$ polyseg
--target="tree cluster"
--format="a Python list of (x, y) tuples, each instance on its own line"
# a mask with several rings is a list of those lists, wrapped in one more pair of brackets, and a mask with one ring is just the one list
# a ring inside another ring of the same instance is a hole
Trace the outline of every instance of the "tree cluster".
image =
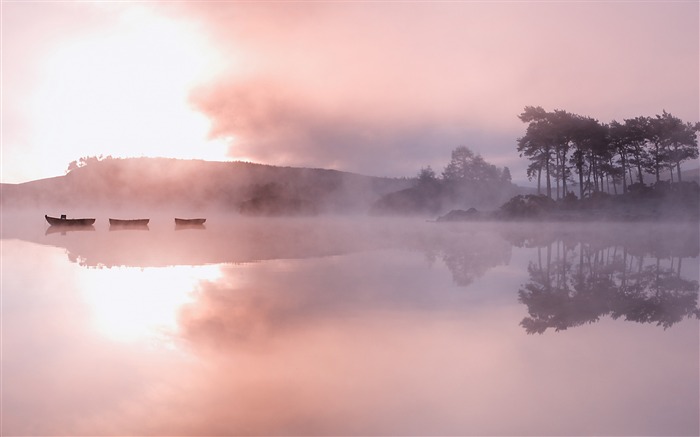
[(436, 214), (453, 209), (486, 208), (497, 206), (515, 194), (516, 187), (511, 183), (511, 175), (508, 167), (501, 169), (487, 162), (478, 154), (463, 145), (452, 150), (450, 161), (439, 176), (430, 166), (422, 168), (415, 179), (414, 186), (385, 195), (373, 204), (370, 212), (374, 214)]
[(507, 167), (501, 168), (485, 161), (483, 157), (465, 146), (460, 146), (451, 151), (451, 158), (445, 167), (440, 176), (437, 176), (430, 166), (421, 169), (417, 177), (416, 193), (420, 193), (426, 200), (425, 204), (432, 204), (432, 213), (449, 208), (485, 207), (508, 198), (514, 194), (510, 171)]
[(665, 111), (653, 117), (642, 116), (606, 124), (590, 117), (578, 115), (561, 110), (547, 111), (540, 107), (527, 106), (519, 116), (520, 120), (528, 124), (525, 135), (517, 140), (517, 149), (521, 156), (531, 161), (526, 172), (529, 179), (537, 178), (539, 195), (544, 177), (547, 197), (553, 198), (553, 183), (557, 199), (570, 194), (569, 187), (577, 183), (580, 200), (597, 192), (610, 192), (610, 185), (615, 195), (620, 184), (624, 194), (632, 184), (638, 183), (643, 187), (645, 174), (652, 174), (659, 183), (662, 171), (669, 171), (672, 180), (682, 181), (681, 163), (698, 157), (697, 133), (700, 129), (700, 123), (685, 122)]
[(66, 174), (74, 170), (105, 160), (110, 160), (114, 158), (110, 155), (105, 156), (101, 154), (102, 155), (96, 156), (86, 156), (70, 162), (66, 170)]
[[(452, 151), (450, 161), (446, 166), (441, 175), (441, 181), (450, 184), (482, 184), (490, 184), (504, 182), (510, 183), (511, 179), (510, 170), (506, 167), (500, 169), (494, 165), (485, 161), (481, 155), (475, 153), (465, 146), (460, 146)], [(417, 179), (419, 184), (434, 183), (440, 180), (432, 168), (430, 166), (420, 169)]]

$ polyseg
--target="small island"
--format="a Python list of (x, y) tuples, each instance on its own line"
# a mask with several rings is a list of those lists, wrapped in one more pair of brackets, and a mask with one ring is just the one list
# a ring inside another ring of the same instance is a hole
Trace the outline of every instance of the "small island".
[(649, 186), (639, 186), (624, 194), (612, 195), (605, 193), (597, 193), (581, 200), (572, 195), (556, 201), (544, 195), (518, 195), (512, 198), (495, 211), (481, 212), (473, 208), (466, 210), (453, 210), (437, 218), (437, 222), (472, 221), (478, 220), (579, 221), (700, 221), (700, 206), (698, 200), (700, 196), (700, 187), (696, 181), (692, 182), (662, 182)]
[(517, 139), (517, 149), (521, 157), (528, 159), (527, 175), (529, 180), (537, 180), (537, 188), (530, 193), (511, 184), (510, 169), (499, 169), (463, 145), (455, 149), (450, 160), (439, 178), (430, 167), (421, 169), (412, 188), (388, 195), (375, 204), (375, 211), (417, 212), (438, 214), (437, 221), (492, 220), (548, 220), (555, 221), (600, 220), (632, 221), (679, 220), (698, 220), (700, 192), (697, 169), (686, 172), (681, 171), (681, 163), (698, 158), (697, 133), (700, 129), (700, 123), (685, 122), (665, 111), (653, 117), (639, 117), (604, 124), (597, 120), (560, 110), (549, 112), (540, 107), (527, 106), (519, 119), (528, 124), (525, 135)]

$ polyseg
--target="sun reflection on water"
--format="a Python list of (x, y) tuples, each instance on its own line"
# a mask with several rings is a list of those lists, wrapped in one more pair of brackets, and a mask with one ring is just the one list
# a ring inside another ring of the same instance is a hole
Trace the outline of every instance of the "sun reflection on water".
[(222, 277), (220, 265), (200, 265), (198, 266), (177, 266), (145, 268), (125, 267), (86, 269), (82, 272), (81, 289), (86, 303), (89, 307), (93, 318), (95, 330), (110, 339), (123, 342), (147, 341), (162, 347), (172, 347), (172, 336), (177, 330), (177, 318), (179, 308), (195, 299), (200, 284), (205, 281), (214, 282)]

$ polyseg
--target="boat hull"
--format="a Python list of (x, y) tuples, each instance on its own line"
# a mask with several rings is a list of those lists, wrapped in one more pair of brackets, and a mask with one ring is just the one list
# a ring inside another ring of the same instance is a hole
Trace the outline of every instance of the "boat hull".
[(206, 219), (202, 218), (184, 219), (179, 218), (175, 218), (175, 224), (179, 226), (201, 225), (205, 223)]
[(110, 226), (117, 226), (142, 227), (148, 225), (150, 219), (114, 219), (110, 218), (109, 220)]
[(88, 226), (93, 225), (96, 219), (90, 218), (68, 219), (64, 217), (59, 218), (46, 215), (45, 214), (45, 218), (51, 226)]

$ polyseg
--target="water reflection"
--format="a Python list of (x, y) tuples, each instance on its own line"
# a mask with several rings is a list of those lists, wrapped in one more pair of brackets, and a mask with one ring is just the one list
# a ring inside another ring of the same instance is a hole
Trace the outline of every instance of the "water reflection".
[(65, 235), (70, 232), (76, 232), (95, 231), (95, 227), (92, 225), (74, 225), (66, 226), (56, 225), (52, 225), (47, 228), (45, 232), (45, 236), (46, 235), (56, 234)]
[(683, 265), (690, 263), (696, 266), (699, 248), (697, 234), (690, 229), (666, 229), (658, 227), (628, 228), (619, 225), (615, 232), (571, 232), (538, 232), (533, 234), (509, 233), (510, 240), (519, 246), (537, 247), (537, 258), (528, 264), (529, 281), (518, 290), (519, 301), (527, 306), (529, 315), (520, 322), (527, 333), (542, 333), (551, 328), (557, 331), (598, 321), (604, 316), (642, 323), (653, 323), (666, 329), (686, 318), (700, 318), (698, 303), (698, 281), (684, 276)]
[[(324, 220), (219, 220), (206, 232), (172, 232), (172, 228), (156, 227), (151, 232), (92, 232), (87, 236), (75, 231), (96, 229), (72, 227), (58, 238), (48, 232), (40, 242), (65, 247), (69, 260), (85, 267), (158, 267), (257, 262), (263, 260), (322, 258), (330, 256), (373, 252), (390, 249), (422, 252), (429, 266), (442, 261), (457, 286), (468, 288), (478, 279), (497, 267), (510, 265), (514, 247), (528, 250), (531, 258), (527, 266), (528, 279), (517, 288), (517, 300), (527, 307), (528, 316), (520, 322), (528, 333), (542, 333), (551, 328), (556, 331), (597, 321), (606, 316), (616, 319), (655, 324), (667, 328), (685, 318), (699, 316), (697, 271), (684, 272), (697, 263), (700, 246), (697, 226), (673, 226), (646, 224), (458, 224), (419, 223), (399, 220), (373, 221), (346, 219)], [(337, 289), (362, 280), (338, 275), (343, 278)], [(393, 302), (416, 301), (415, 296), (402, 296)], [(323, 300), (320, 296), (311, 296), (308, 301)], [(375, 262), (381, 267), (385, 261), (380, 257)], [(203, 229), (203, 225), (193, 225), (186, 228)], [(432, 284), (425, 284), (427, 297)], [(336, 296), (341, 301), (347, 301), (347, 296)], [(372, 257), (365, 256), (368, 266)]]
[[(149, 232), (112, 232), (98, 224), (96, 232), (43, 235), (44, 229), (3, 230), (3, 435), (687, 435), (698, 435), (698, 321), (685, 312), (697, 301), (697, 238), (694, 230), (651, 227), (611, 228), (608, 234), (593, 226), (536, 226), (345, 220), (238, 221), (235, 216), (226, 223), (214, 219), (205, 232), (174, 232), (171, 221), (154, 221)], [(533, 320), (562, 320), (566, 327), (595, 316), (599, 322), (561, 333), (530, 336), (518, 324), (531, 308)], [(673, 329), (611, 320), (618, 313), (655, 323), (670, 321)], [(568, 307), (582, 307), (583, 317)]]
[(191, 230), (205, 230), (206, 226), (203, 224), (182, 224), (176, 223), (175, 228), (176, 231)]
[(252, 262), (265, 260), (321, 257), (389, 247), (406, 246), (401, 239), (410, 235), (410, 230), (384, 223), (374, 226), (343, 219), (326, 221), (278, 220), (245, 220), (229, 219), (215, 221), (210, 225), (164, 225), (155, 219), (149, 227), (150, 232), (135, 232), (129, 229), (118, 232), (106, 232), (101, 229), (88, 237), (71, 233), (60, 239), (53, 235), (39, 236), (24, 227), (10, 228), (8, 237), (66, 248), (70, 260), (79, 260), (85, 267), (106, 267), (121, 266), (144, 267), (165, 267), (175, 265), (193, 265)]
[(151, 228), (146, 224), (111, 224), (109, 228), (109, 232), (132, 231), (147, 231)]
[(433, 231), (415, 235), (408, 234), (398, 240), (412, 249), (424, 252), (426, 258), (431, 264), (440, 260), (446, 265), (451, 273), (454, 283), (465, 288), (494, 267), (509, 264), (513, 245), (501, 236), (497, 227), (489, 226), (464, 227), (456, 226), (444, 226), (440, 224)]
[(181, 307), (195, 299), (197, 289), (206, 283), (219, 280), (221, 275), (219, 266), (212, 265), (204, 266), (174, 266), (166, 268), (146, 268), (118, 267), (98, 269), (88, 269), (81, 274), (80, 289), (92, 315), (96, 330), (110, 339), (127, 342), (140, 341), (146, 339), (169, 345), (178, 330), (177, 316)]

